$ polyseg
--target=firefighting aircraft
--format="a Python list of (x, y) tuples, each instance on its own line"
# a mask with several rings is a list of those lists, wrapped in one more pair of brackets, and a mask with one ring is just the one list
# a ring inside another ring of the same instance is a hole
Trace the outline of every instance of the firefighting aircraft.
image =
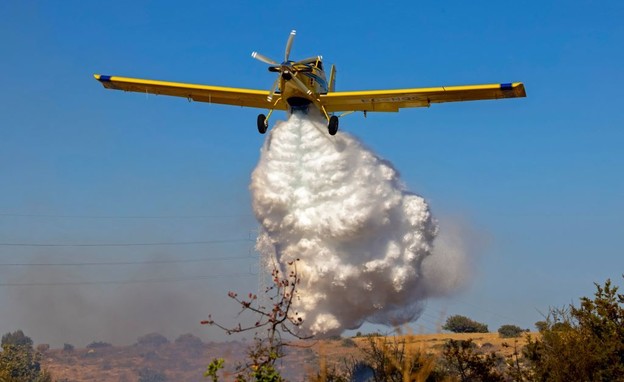
[(268, 129), (268, 119), (275, 110), (306, 111), (311, 104), (320, 110), (328, 122), (328, 133), (334, 136), (338, 130), (339, 118), (347, 114), (358, 111), (366, 112), (398, 112), (400, 108), (428, 107), (433, 103), (523, 97), (527, 96), (522, 82), (509, 83), (386, 90), (346, 91), (335, 91), (336, 69), (333, 64), (327, 82), (321, 55), (297, 61), (290, 60), (290, 53), (296, 32), (292, 30), (288, 38), (285, 50), (284, 60), (280, 63), (257, 52), (252, 52), (252, 57), (269, 65), (268, 70), (279, 74), (270, 90), (259, 90), (161, 81), (95, 74), (95, 77), (105, 88), (151, 94), (183, 97), (193, 101), (267, 109), (269, 113), (258, 115), (257, 122), (258, 131), (263, 135)]

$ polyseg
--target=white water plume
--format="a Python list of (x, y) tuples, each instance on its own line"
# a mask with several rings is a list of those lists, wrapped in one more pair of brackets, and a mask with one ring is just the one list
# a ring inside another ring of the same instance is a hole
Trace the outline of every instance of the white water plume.
[(299, 113), (290, 114), (287, 122), (278, 122), (267, 138), (258, 164), (252, 175), (251, 188), (254, 212), (262, 227), (256, 247), (265, 259), (276, 258), (280, 265), (298, 258), (298, 272), (301, 279), (294, 308), (303, 316), (305, 329), (315, 335), (339, 335), (344, 329), (356, 329), (365, 322), (399, 325), (416, 320), (422, 312), (425, 298), (445, 293), (435, 289), (436, 280), (448, 276), (444, 271), (445, 265), (439, 261), (424, 261), (433, 256), (433, 242), (438, 229), (424, 198), (407, 191), (391, 164), (377, 156), (349, 134), (341, 132), (332, 137), (326, 132), (326, 120), (312, 107), (309, 114)]

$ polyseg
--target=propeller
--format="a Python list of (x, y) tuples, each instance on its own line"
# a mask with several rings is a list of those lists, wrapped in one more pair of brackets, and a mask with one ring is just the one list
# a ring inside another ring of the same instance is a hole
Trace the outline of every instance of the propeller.
[(292, 30), (287, 41), (285, 52), (284, 62), (288, 62), (290, 53), (292, 46), (293, 41), (296, 34), (296, 30)]
[(289, 60), (289, 58), (296, 31), (292, 30), (288, 38), (285, 49), (284, 60), (281, 64), (255, 51), (251, 55), (253, 58), (270, 65), (269, 70), (270, 71), (279, 73), (278, 77), (274, 83), (267, 98), (271, 102), (282, 78), (287, 81), (293, 81), (296, 87), (307, 95), (311, 95), (312, 91), (297, 77), (298, 73), (311, 71), (311, 69), (308, 65), (321, 59), (321, 56), (310, 57), (300, 61), (294, 62)]
[(271, 65), (279, 65), (278, 63), (263, 55), (259, 53), (254, 51), (253, 53), (252, 51), (252, 57), (258, 60)]

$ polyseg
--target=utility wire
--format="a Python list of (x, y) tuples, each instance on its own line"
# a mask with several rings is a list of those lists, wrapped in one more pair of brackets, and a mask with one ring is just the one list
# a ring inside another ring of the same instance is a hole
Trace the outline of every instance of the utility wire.
[(146, 246), (166, 246), (189, 245), (219, 244), (222, 243), (247, 242), (252, 240), (248, 238), (246, 239), (227, 239), (217, 240), (195, 241), (166, 242), (134, 243), (0, 243), (0, 246), (13, 247), (123, 247)]
[(150, 283), (173, 282), (182, 282), (202, 280), (207, 280), (238, 277), (256, 277), (248, 273), (234, 273), (232, 274), (211, 275), (183, 278), (160, 278), (133, 280), (92, 281), (77, 281), (55, 282), (37, 282), (11, 283), (13, 282), (5, 283), (0, 283), (0, 287), (13, 287), (34, 286), (38, 287), (61, 286), (71, 286), (94, 285), (116, 285), (139, 284)]
[(162, 260), (132, 261), (122, 261), (100, 262), (72, 262), (50, 263), (0, 263), (0, 266), (97, 266), (120, 265), (140, 265), (163, 264), (194, 263), (199, 262), (222, 261), (245, 259), (251, 259), (251, 256), (228, 256), (226, 257), (196, 258), (192, 259)]
[(202, 215), (68, 215), (46, 214), (24, 214), (0, 213), (0, 217), (16, 217), (39, 218), (56, 218), (79, 219), (206, 219), (229, 218), (252, 217), (250, 214), (224, 214)]

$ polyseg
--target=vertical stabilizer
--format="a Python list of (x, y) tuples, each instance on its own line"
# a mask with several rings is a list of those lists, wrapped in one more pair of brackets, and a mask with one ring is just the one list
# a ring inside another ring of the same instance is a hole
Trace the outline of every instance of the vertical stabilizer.
[(334, 92), (335, 90), (336, 69), (336, 66), (332, 64), (330, 74), (328, 91), (330, 92)]

